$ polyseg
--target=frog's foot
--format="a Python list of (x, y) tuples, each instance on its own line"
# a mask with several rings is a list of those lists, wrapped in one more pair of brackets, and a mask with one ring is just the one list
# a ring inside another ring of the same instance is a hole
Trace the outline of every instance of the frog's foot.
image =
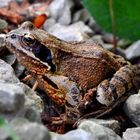
[[(83, 117), (81, 117), (77, 120), (73, 126), (74, 127), (75, 127), (79, 124), (82, 119), (95, 118), (99, 118), (111, 112), (112, 110), (113, 109), (121, 103), (125, 101), (129, 96), (129, 94), (124, 94), (123, 96), (119, 98), (113, 103), (109, 106), (104, 106), (101, 108), (100, 109), (100, 110), (95, 111), (82, 116)], [(131, 92), (130, 93), (131, 95)]]
[(32, 75), (28, 74), (30, 75), (28, 75), (22, 79), (21, 80), (22, 82), (26, 82), (32, 79)]
[(80, 109), (86, 109), (88, 105), (90, 105), (93, 101), (94, 96), (96, 96), (96, 94), (97, 88), (95, 88), (88, 90), (88, 91), (84, 96), (82, 100), (80, 102), (78, 106), (78, 109), (82, 110)]
[[(27, 76), (20, 80), (23, 82), (27, 82), (33, 78), (31, 74), (28, 74)], [(36, 80), (33, 85), (32, 90), (33, 91), (35, 91), (38, 86), (38, 81)]]

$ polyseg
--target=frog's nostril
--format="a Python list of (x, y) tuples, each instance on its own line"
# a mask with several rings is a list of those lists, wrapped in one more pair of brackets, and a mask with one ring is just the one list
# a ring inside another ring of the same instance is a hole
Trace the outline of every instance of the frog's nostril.
[(14, 35), (13, 33), (11, 36), (12, 39), (15, 39), (16, 37), (15, 33)]

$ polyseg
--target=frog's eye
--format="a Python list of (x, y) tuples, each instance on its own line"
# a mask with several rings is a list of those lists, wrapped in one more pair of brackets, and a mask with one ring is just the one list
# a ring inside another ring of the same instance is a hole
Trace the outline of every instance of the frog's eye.
[(29, 46), (33, 45), (36, 41), (35, 37), (33, 35), (29, 34), (25, 34), (22, 39), (22, 40), (25, 45)]

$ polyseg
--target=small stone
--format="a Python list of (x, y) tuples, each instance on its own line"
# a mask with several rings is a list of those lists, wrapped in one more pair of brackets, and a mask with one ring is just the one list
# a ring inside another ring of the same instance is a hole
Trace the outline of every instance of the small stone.
[(128, 47), (125, 51), (126, 58), (129, 60), (133, 60), (132, 59), (140, 57), (140, 40), (137, 41)]
[(128, 128), (123, 134), (123, 140), (140, 140), (140, 127), (135, 127), (137, 128)]
[(101, 43), (99, 44), (104, 44), (103, 40), (101, 35), (94, 35), (91, 39), (96, 42)]
[(2, 60), (0, 58), (0, 81), (3, 81), (9, 83), (15, 83), (19, 82), (18, 78), (16, 77), (13, 69), (11, 66)]
[(49, 19), (47, 19), (43, 25), (44, 30), (48, 31), (51, 27), (55, 25), (56, 23), (55, 19), (51, 18)]
[(48, 31), (48, 32), (61, 39), (67, 41), (82, 41), (88, 39), (89, 37), (88, 35), (94, 34), (92, 30), (82, 22), (78, 22), (78, 23), (71, 24), (70, 26), (64, 26), (60, 24), (58, 24), (58, 23), (51, 27)]
[(104, 48), (108, 50), (113, 50), (113, 46), (114, 48), (113, 44), (109, 44), (105, 43), (103, 44), (103, 48)]
[(38, 96), (36, 92), (31, 90), (31, 88), (30, 88), (26, 85), (22, 83), (18, 83), (19, 86), (23, 88), (25, 95), (25, 106), (27, 107), (31, 107), (31, 106), (35, 107), (35, 109), (39, 111), (41, 113), (43, 111), (44, 105), (42, 99), (41, 100), (40, 96)]
[(69, 6), (65, 6), (62, 16), (58, 19), (58, 23), (62, 24), (63, 25), (69, 25), (71, 22), (71, 14), (70, 7)]
[(8, 27), (8, 24), (5, 20), (1, 19), (0, 20), (0, 32), (1, 32)]
[(15, 66), (14, 64), (15, 75), (18, 77), (20, 77), (23, 73), (25, 71), (25, 67), (18, 62), (16, 60)]
[(24, 90), (25, 96), (25, 102), (24, 106), (17, 115), (18, 117), (22, 117), (27, 119), (31, 121), (32, 122), (39, 122), (40, 124), (41, 120), (40, 113), (43, 111), (44, 107), (43, 101), (41, 99), (36, 93), (37, 92), (32, 91), (29, 87), (24, 84), (20, 83), (17, 84)]
[[(90, 118), (92, 119), (87, 119), (93, 122), (103, 126), (106, 127), (110, 128), (111, 129), (118, 134), (120, 133), (120, 123), (116, 120), (111, 120), (113, 119), (108, 120), (98, 119), (94, 119)], [(81, 120), (80, 123), (81, 123), (86, 120)]]
[(8, 83), (0, 83), (0, 112), (3, 113), (11, 113), (16, 112), (22, 108), (24, 104), (25, 99), (24, 98), (24, 93), (23, 89), (16, 84)]
[(88, 20), (89, 22), (90, 16), (87, 10), (85, 9), (81, 9), (75, 13), (73, 18), (73, 22), (83, 21), (85, 24)]
[[(104, 32), (102, 36), (102, 37), (104, 41), (105, 42), (113, 44), (114, 42), (114, 38), (113, 34)], [(116, 39), (117, 39), (117, 38), (116, 37)]]
[(69, 131), (69, 132), (63, 135), (57, 135), (53, 133), (51, 134), (52, 138), (52, 140), (98, 140), (98, 138), (96, 136), (92, 135), (89, 133), (81, 129), (77, 129), (75, 130)]
[(2, 55), (2, 59), (9, 64), (12, 65), (14, 64), (16, 60), (16, 56), (13, 54), (8, 54), (3, 56)]
[(3, 53), (6, 47), (5, 48), (6, 45), (4, 39), (5, 34), (0, 34), (0, 56), (3, 56)]
[(126, 101), (124, 105), (124, 109), (125, 113), (130, 119), (132, 122), (138, 126), (140, 126), (140, 94), (136, 94), (129, 96), (129, 97)]
[(128, 39), (120, 39), (117, 44), (120, 48), (124, 49), (128, 48), (126, 47), (128, 46), (133, 42)]
[(14, 120), (11, 123), (11, 125), (13, 129), (17, 135), (20, 139), (21, 140), (51, 140), (50, 135), (46, 127), (42, 125), (37, 123), (33, 123), (26, 120), (26, 119), (19, 118)]
[(4, 7), (9, 5), (9, 2), (13, 1), (11, 0), (1, 0), (0, 3), (0, 7)]
[(7, 133), (3, 127), (1, 127), (0, 130), (0, 140), (5, 140), (12, 139), (10, 135)]
[(93, 36), (94, 32), (94, 31), (90, 29), (87, 25), (83, 24), (85, 23), (81, 21), (77, 22), (76, 22), (70, 25), (70, 27), (74, 29), (78, 29), (78, 30), (82, 32), (80, 33), (86, 33), (88, 35)]
[(64, 135), (63, 134), (63, 138), (65, 138), (67, 140), (67, 138), (70, 138), (70, 140), (98, 140), (98, 138), (96, 136), (92, 135), (89, 133), (81, 129), (77, 129), (77, 130), (70, 131)]
[(71, 9), (73, 5), (73, 1), (71, 0), (59, 0), (59, 3), (58, 0), (53, 0), (55, 1), (52, 1), (49, 7), (50, 12), (50, 16), (56, 20), (58, 22), (64, 25), (66, 25), (70, 24), (71, 20)]
[(112, 130), (108, 128), (98, 124), (94, 122), (89, 120), (87, 120), (83, 121), (83, 122), (79, 124), (78, 128), (82, 129), (90, 133), (94, 136), (98, 136), (96, 137), (100, 140), (121, 140), (120, 136), (119, 136)]

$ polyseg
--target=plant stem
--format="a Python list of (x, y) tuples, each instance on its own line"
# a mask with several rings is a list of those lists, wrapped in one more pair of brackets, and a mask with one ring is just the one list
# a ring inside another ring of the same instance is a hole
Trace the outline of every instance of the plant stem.
[(109, 6), (110, 14), (112, 25), (113, 41), (113, 46), (114, 44), (113, 51), (115, 52), (117, 45), (116, 32), (115, 19), (114, 13), (112, 0), (109, 0)]

